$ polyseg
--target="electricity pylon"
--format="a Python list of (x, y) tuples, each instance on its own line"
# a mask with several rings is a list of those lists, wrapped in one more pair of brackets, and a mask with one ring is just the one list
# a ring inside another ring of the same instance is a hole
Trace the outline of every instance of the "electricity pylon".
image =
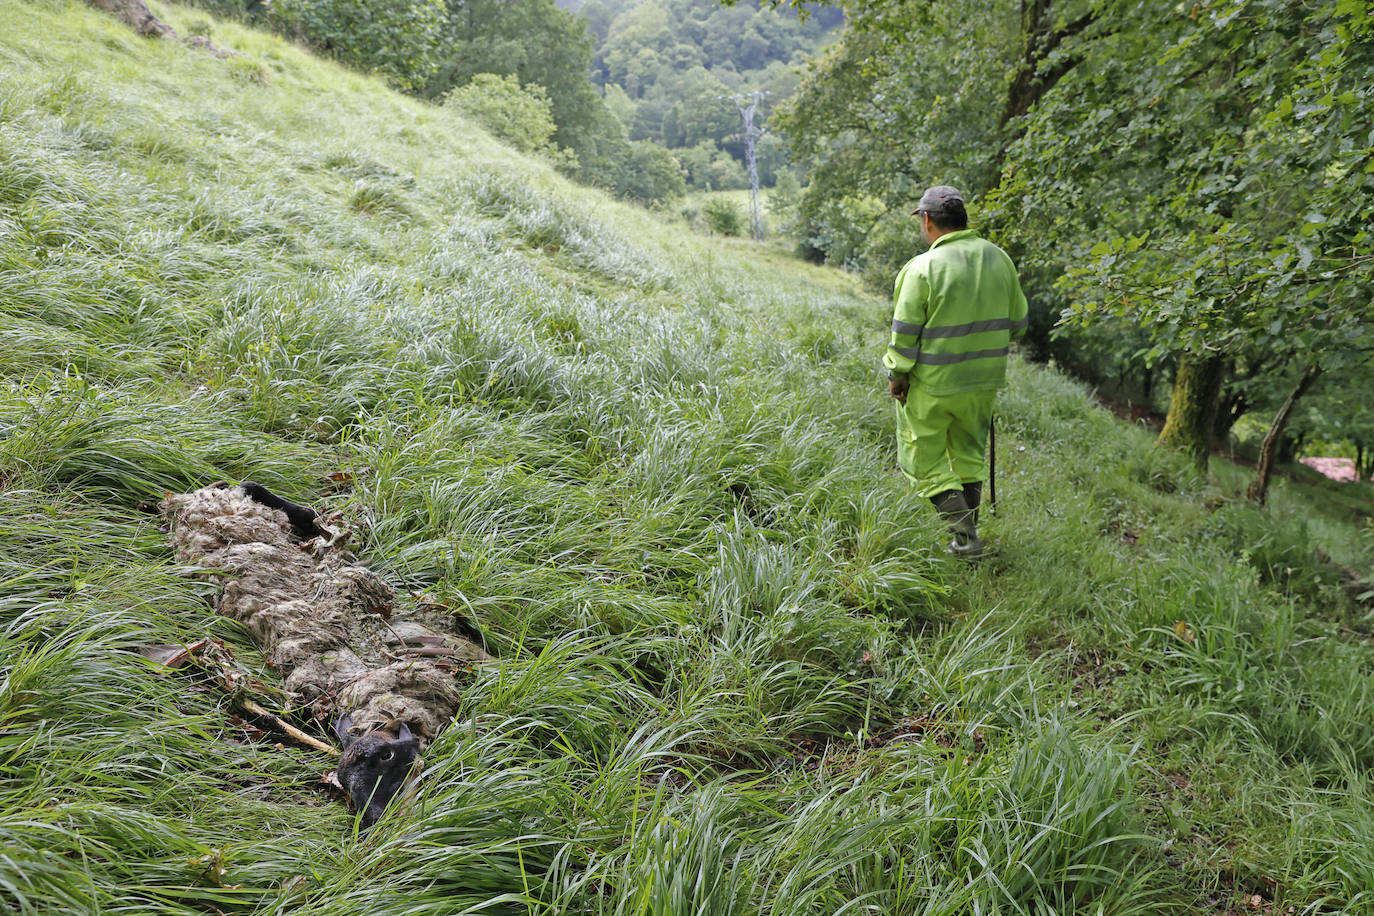
[(765, 238), (759, 199), (760, 188), (756, 160), (755, 139), (763, 133), (763, 129), (755, 126), (753, 119), (760, 101), (768, 93), (757, 90), (747, 94), (737, 94), (729, 97), (735, 102), (742, 119), (743, 128), (741, 136), (745, 143), (746, 163), (750, 187), (751, 223), (752, 236), (754, 240), (761, 241)]

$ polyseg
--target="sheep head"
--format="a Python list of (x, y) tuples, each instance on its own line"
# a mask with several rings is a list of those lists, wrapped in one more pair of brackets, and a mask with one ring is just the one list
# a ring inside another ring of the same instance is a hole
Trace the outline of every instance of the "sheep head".
[(336, 722), (335, 731), (342, 745), (342, 752), (337, 770), (337, 777), (348, 796), (353, 809), (362, 813), (361, 828), (366, 831), (381, 817), (387, 806), (404, 786), (419, 756), (419, 743), (405, 722), (391, 722), (359, 737), (350, 733), (351, 715), (346, 714)]

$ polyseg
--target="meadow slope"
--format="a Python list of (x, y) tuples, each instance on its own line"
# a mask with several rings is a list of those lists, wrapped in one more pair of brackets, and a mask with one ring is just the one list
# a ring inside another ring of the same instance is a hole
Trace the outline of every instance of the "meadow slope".
[[(1052, 370), (1016, 363), (999, 411), (999, 513), (983, 525), (993, 554), (976, 569), (946, 559), (936, 519), (894, 469), (890, 408), (877, 361), (890, 311), (846, 277), (740, 241), (700, 238), (679, 223), (575, 186), (457, 118), (262, 34), (179, 7), (158, 8), (182, 33), (208, 31), (234, 58), (138, 38), (104, 15), (65, 0), (10, 0), (0, 6), (0, 892), (0, 911), (17, 913), (608, 914), (1374, 913), (1374, 721), (1370, 491), (1282, 480), (1265, 510), (1240, 501), (1241, 473), (1220, 463), (1205, 481)], [(211, 585), (179, 575), (154, 509), (161, 494), (246, 477), (353, 520), (359, 553), (404, 597), (478, 619), (498, 662), (463, 676), (463, 710), (430, 748), (417, 796), (364, 837), (319, 780), (329, 757), (263, 738), (234, 717), (233, 699), (200, 679), (161, 672), (134, 651), (149, 644), (220, 638), (262, 682), (260, 701), (283, 704), (248, 634), (209, 611)]]

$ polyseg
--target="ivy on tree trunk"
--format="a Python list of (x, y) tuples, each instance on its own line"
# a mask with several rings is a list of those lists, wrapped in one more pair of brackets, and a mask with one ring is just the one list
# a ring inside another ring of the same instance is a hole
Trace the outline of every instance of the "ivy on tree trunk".
[(1226, 364), (1224, 356), (1188, 354), (1180, 359), (1167, 419), (1158, 441), (1160, 445), (1182, 450), (1193, 458), (1200, 470), (1206, 470), (1211, 445), (1219, 394)]

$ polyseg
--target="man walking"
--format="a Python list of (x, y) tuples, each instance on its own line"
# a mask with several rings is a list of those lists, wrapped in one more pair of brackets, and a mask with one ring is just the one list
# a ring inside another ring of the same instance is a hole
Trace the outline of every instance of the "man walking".
[(891, 340), (883, 359), (889, 371), (889, 392), (896, 401), (897, 461), (920, 495), (929, 498), (954, 533), (949, 552), (973, 560), (981, 556), (982, 548), (975, 526), (987, 464), (986, 445), (996, 391), (1004, 386), (1009, 341), (1025, 332), (1028, 308), (1012, 261), (1005, 252), (967, 227), (967, 214), (961, 193), (949, 186), (927, 188), (915, 211), (930, 249), (909, 261), (896, 277)]

